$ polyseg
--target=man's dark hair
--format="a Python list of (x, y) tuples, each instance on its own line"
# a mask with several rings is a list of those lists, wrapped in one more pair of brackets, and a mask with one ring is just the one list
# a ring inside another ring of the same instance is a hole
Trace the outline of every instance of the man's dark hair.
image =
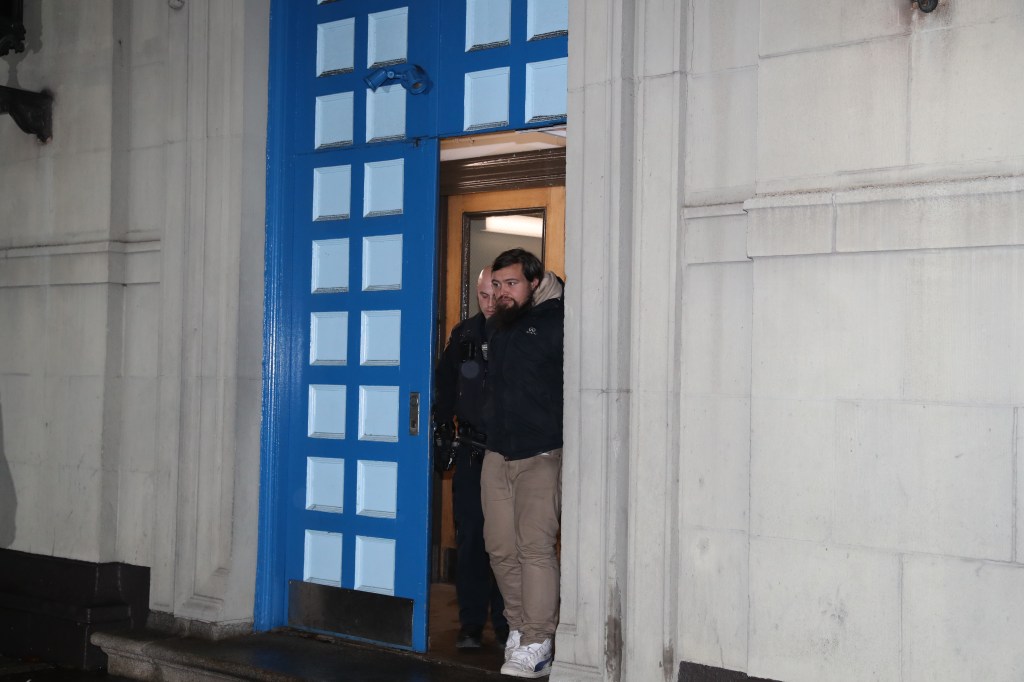
[(497, 256), (492, 265), (492, 273), (518, 263), (521, 264), (524, 277), (528, 281), (540, 280), (544, 275), (544, 270), (541, 261), (534, 255), (530, 252), (518, 247), (503, 252)]

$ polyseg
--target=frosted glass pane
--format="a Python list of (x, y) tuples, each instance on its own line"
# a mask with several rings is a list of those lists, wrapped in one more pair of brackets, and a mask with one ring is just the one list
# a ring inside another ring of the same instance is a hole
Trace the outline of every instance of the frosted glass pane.
[(401, 330), (401, 310), (386, 310), (384, 311), (364, 311), (361, 316), (361, 364), (367, 366), (398, 366), (400, 362)]
[(310, 365), (345, 365), (347, 361), (348, 313), (344, 311), (337, 312), (311, 312), (310, 355)]
[(465, 77), (464, 112), (464, 130), (506, 126), (509, 118), (509, 82), (510, 70), (508, 66), (499, 68), (467, 73)]
[(398, 464), (393, 462), (367, 461), (358, 461), (356, 513), (361, 515), (384, 518), (397, 518), (397, 486)]
[(315, 125), (315, 145), (317, 149), (353, 144), (353, 109), (354, 93), (348, 92), (335, 94), (322, 96), (316, 98)]
[(364, 216), (368, 217), (399, 214), (403, 213), (404, 187), (404, 159), (400, 158), (382, 161), (365, 163), (364, 186)]
[(390, 595), (394, 595), (395, 551), (395, 540), (382, 538), (356, 536), (354, 585), (355, 589)]
[(399, 404), (399, 390), (397, 386), (359, 386), (359, 413), (358, 436), (359, 440), (393, 442), (398, 442)]
[(369, 67), (403, 62), (407, 61), (408, 8), (404, 7), (368, 15), (368, 48), (367, 63)]
[(317, 75), (322, 76), (354, 71), (355, 18), (349, 18), (343, 20), (317, 25)]
[(393, 290), (402, 289), (402, 234), (367, 237), (363, 241), (363, 278), (362, 287), (364, 291)]
[(337, 385), (310, 385), (309, 392), (308, 433), (310, 437), (322, 438), (345, 439), (346, 387)]
[(335, 293), (349, 291), (349, 239), (320, 240), (312, 241), (312, 293)]
[(370, 142), (403, 138), (405, 134), (406, 108), (406, 90), (398, 84), (380, 87), (374, 92), (367, 89), (366, 141)]
[(343, 534), (306, 529), (305, 534), (304, 561), (303, 574), (304, 581), (337, 587), (341, 587), (342, 544)]
[(511, 8), (511, 0), (466, 0), (466, 51), (491, 48), (510, 44)]
[(306, 509), (336, 513), (343, 513), (344, 468), (344, 460), (329, 458), (309, 457), (307, 460)]
[(526, 80), (525, 117), (528, 123), (566, 117), (567, 101), (567, 58), (561, 58), (540, 62), (526, 64)]
[(313, 220), (317, 221), (349, 218), (350, 212), (351, 184), (351, 166), (346, 165), (341, 166), (318, 168), (314, 169), (313, 206)]
[(527, 40), (533, 40), (565, 34), (568, 30), (568, 0), (528, 0), (527, 9)]

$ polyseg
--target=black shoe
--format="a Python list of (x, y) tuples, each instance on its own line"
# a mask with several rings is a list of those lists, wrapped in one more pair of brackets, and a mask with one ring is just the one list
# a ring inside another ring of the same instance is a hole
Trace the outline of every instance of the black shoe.
[(508, 639), (510, 632), (509, 626), (507, 624), (502, 626), (494, 626), (495, 643), (500, 647), (504, 647)]
[(475, 649), (481, 647), (482, 631), (482, 627), (464, 627), (460, 629), (456, 643), (456, 649)]

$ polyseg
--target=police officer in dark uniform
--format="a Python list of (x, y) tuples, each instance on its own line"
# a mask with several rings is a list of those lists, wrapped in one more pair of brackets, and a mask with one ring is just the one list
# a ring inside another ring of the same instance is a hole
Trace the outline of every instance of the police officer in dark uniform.
[(501, 593), (495, 582), (483, 538), (484, 519), (481, 502), (480, 477), (486, 437), (482, 430), (483, 390), (486, 370), (485, 322), (494, 312), (490, 267), (480, 273), (477, 283), (477, 296), (481, 312), (456, 325), (435, 371), (434, 444), (434, 464), (441, 471), (454, 464), (453, 485), (453, 504), (457, 550), (456, 589), (459, 608), (460, 630), (456, 645), (460, 649), (479, 648), (489, 609), (496, 642), (504, 646), (509, 633)]

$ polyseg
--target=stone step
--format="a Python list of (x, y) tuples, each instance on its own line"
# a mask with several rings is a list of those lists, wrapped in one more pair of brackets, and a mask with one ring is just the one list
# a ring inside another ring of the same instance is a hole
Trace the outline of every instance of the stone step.
[(228, 680), (256, 680), (262, 682), (289, 682), (308, 681), (355, 682), (415, 680), (419, 682), (470, 682), (500, 678), (496, 665), (492, 672), (429, 659), (421, 655), (356, 644), (289, 631), (255, 634), (216, 641), (164, 634), (150, 630), (95, 633), (91, 641), (108, 655), (108, 674), (138, 680), (158, 680), (162, 682), (222, 682)]

